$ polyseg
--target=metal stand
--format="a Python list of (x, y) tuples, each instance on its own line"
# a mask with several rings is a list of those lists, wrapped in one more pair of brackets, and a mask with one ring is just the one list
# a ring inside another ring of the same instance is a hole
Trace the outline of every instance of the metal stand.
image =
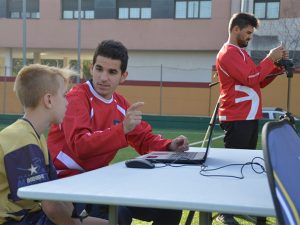
[(286, 120), (296, 128), (295, 125), (295, 120), (290, 111), (290, 107), (291, 89), (291, 78), (293, 77), (293, 73), (294, 65), (291, 60), (286, 67), (285, 65), (286, 74), (288, 79), (288, 84), (287, 101), (287, 112), (284, 116), (280, 117), (280, 120), (284, 119)]
[(215, 126), (216, 120), (218, 113), (218, 111), (220, 103), (220, 97), (219, 97), (214, 109), (213, 114), (209, 123), (209, 125), (204, 138), (202, 144), (201, 148), (202, 147), (204, 147), (206, 142), (207, 142), (207, 145), (210, 146), (213, 132), (213, 130)]
[[(214, 109), (213, 114), (209, 123), (209, 125), (202, 143), (202, 146), (200, 147), (204, 147), (206, 142), (207, 142), (207, 146), (210, 147), (211, 142), (212, 138), (213, 130), (214, 129), (218, 113), (218, 111), (220, 103), (220, 97), (219, 97)], [(201, 213), (203, 212), (199, 213), (200, 219), (200, 224), (211, 224), (212, 220), (212, 213)], [(192, 224), (192, 221), (194, 217), (195, 211), (190, 211), (187, 217), (186, 223), (184, 224)], [(208, 85), (211, 87), (219, 83), (220, 82), (217, 82), (215, 83)]]

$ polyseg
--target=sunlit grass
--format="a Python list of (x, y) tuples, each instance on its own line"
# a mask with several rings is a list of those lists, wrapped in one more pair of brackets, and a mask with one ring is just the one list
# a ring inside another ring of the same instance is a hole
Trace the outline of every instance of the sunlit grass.
[[(241, 225), (255, 225), (256, 223), (255, 217), (245, 216), (235, 216), (235, 218), (238, 222)], [(183, 210), (182, 219), (181, 217), (180, 225), (185, 225), (189, 212), (188, 210)], [(191, 225), (199, 225), (199, 212), (195, 212)], [(138, 220), (135, 219), (133, 222), (134, 225), (150, 225), (153, 223), (151, 222), (146, 222)], [(276, 219), (272, 217), (268, 217), (267, 220), (267, 225), (276, 225)], [(215, 220), (214, 220), (218, 215), (218, 213), (213, 213), (212, 215), (213, 221), (212, 225), (225, 225), (222, 223), (220, 223)]]

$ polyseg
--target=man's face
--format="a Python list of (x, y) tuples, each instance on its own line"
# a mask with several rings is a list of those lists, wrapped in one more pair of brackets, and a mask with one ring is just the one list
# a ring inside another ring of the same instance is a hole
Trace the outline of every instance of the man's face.
[(96, 92), (102, 97), (108, 100), (111, 99), (112, 96), (119, 84), (124, 82), (126, 80), (128, 73), (126, 72), (122, 73), (121, 68), (121, 61), (108, 58), (98, 55), (95, 63), (90, 69), (93, 79), (93, 85)]
[(252, 38), (253, 33), (254, 31), (254, 27), (253, 27), (249, 25), (250, 26), (244, 27), (246, 28), (240, 29), (238, 27), (238, 33), (237, 31), (236, 39), (238, 46), (242, 48), (247, 47), (249, 42)]
[(56, 79), (59, 79), (59, 88), (56, 94), (54, 95), (50, 95), (51, 101), (51, 103), (54, 105), (52, 106), (53, 112), (53, 116), (52, 123), (59, 124), (62, 122), (67, 108), (68, 103), (66, 97), (66, 86), (63, 79), (60, 77)]

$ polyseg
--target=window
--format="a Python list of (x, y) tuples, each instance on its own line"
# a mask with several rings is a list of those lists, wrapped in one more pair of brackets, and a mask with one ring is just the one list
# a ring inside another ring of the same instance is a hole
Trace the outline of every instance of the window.
[(85, 13), (85, 18), (88, 19), (94, 19), (95, 17), (95, 12), (92, 10), (86, 10)]
[(202, 18), (211, 18), (211, 0), (176, 0), (175, 9), (175, 18), (179, 19), (183, 19)]
[(189, 1), (188, 4), (188, 18), (197, 18), (199, 14), (199, 2), (197, 1)]
[[(79, 14), (78, 11), (78, 0), (62, 0), (62, 18), (65, 19), (78, 19)], [(82, 19), (93, 19), (95, 18), (94, 1), (95, 0), (81, 0), (81, 14), (80, 14)]]
[(20, 14), (22, 13), (18, 12), (11, 12), (10, 18), (21, 18)]
[(141, 18), (144, 19), (151, 19), (151, 8), (142, 8), (141, 11)]
[[(76, 10), (74, 12), (74, 18), (78, 19), (79, 12)], [(81, 11), (81, 18), (84, 18), (84, 11)]]
[(66, 19), (73, 19), (73, 11), (68, 10), (64, 10), (66, 11), (63, 11), (63, 18)]
[(130, 8), (130, 12), (129, 10), (130, 14), (130, 18), (135, 19), (141, 18), (140, 17), (140, 8)]
[(36, 19), (40, 18), (40, 13), (38, 12), (32, 12), (31, 14), (31, 18)]
[(119, 19), (128, 19), (129, 17), (129, 9), (127, 8), (119, 8)]
[(280, 4), (280, 0), (254, 0), (254, 13), (257, 18), (262, 19), (277, 19), (279, 18)]
[(131, 0), (118, 0), (118, 19), (151, 19), (151, 0), (141, 0), (137, 1)]
[[(22, 18), (23, 6), (23, 1), (21, 0), (11, 0), (9, 1), (8, 2), (8, 17), (14, 19), (20, 19)], [(38, 19), (40, 18), (39, 5), (39, 0), (27, 0), (26, 3), (26, 18), (31, 19)]]

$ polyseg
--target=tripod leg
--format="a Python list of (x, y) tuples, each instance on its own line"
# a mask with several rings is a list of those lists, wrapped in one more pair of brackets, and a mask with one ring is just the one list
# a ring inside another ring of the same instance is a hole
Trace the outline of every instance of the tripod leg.
[(209, 123), (209, 125), (204, 138), (202, 144), (201, 148), (202, 147), (204, 147), (206, 142), (209, 146), (211, 141), (213, 129), (215, 125), (217, 114), (218, 116), (218, 112), (220, 101), (220, 96), (216, 104), (214, 109), (213, 114)]
[(205, 224), (203, 225), (211, 225), (212, 223), (212, 213), (208, 212), (200, 212), (200, 216), (199, 214), (200, 219), (199, 224), (201, 225)]

